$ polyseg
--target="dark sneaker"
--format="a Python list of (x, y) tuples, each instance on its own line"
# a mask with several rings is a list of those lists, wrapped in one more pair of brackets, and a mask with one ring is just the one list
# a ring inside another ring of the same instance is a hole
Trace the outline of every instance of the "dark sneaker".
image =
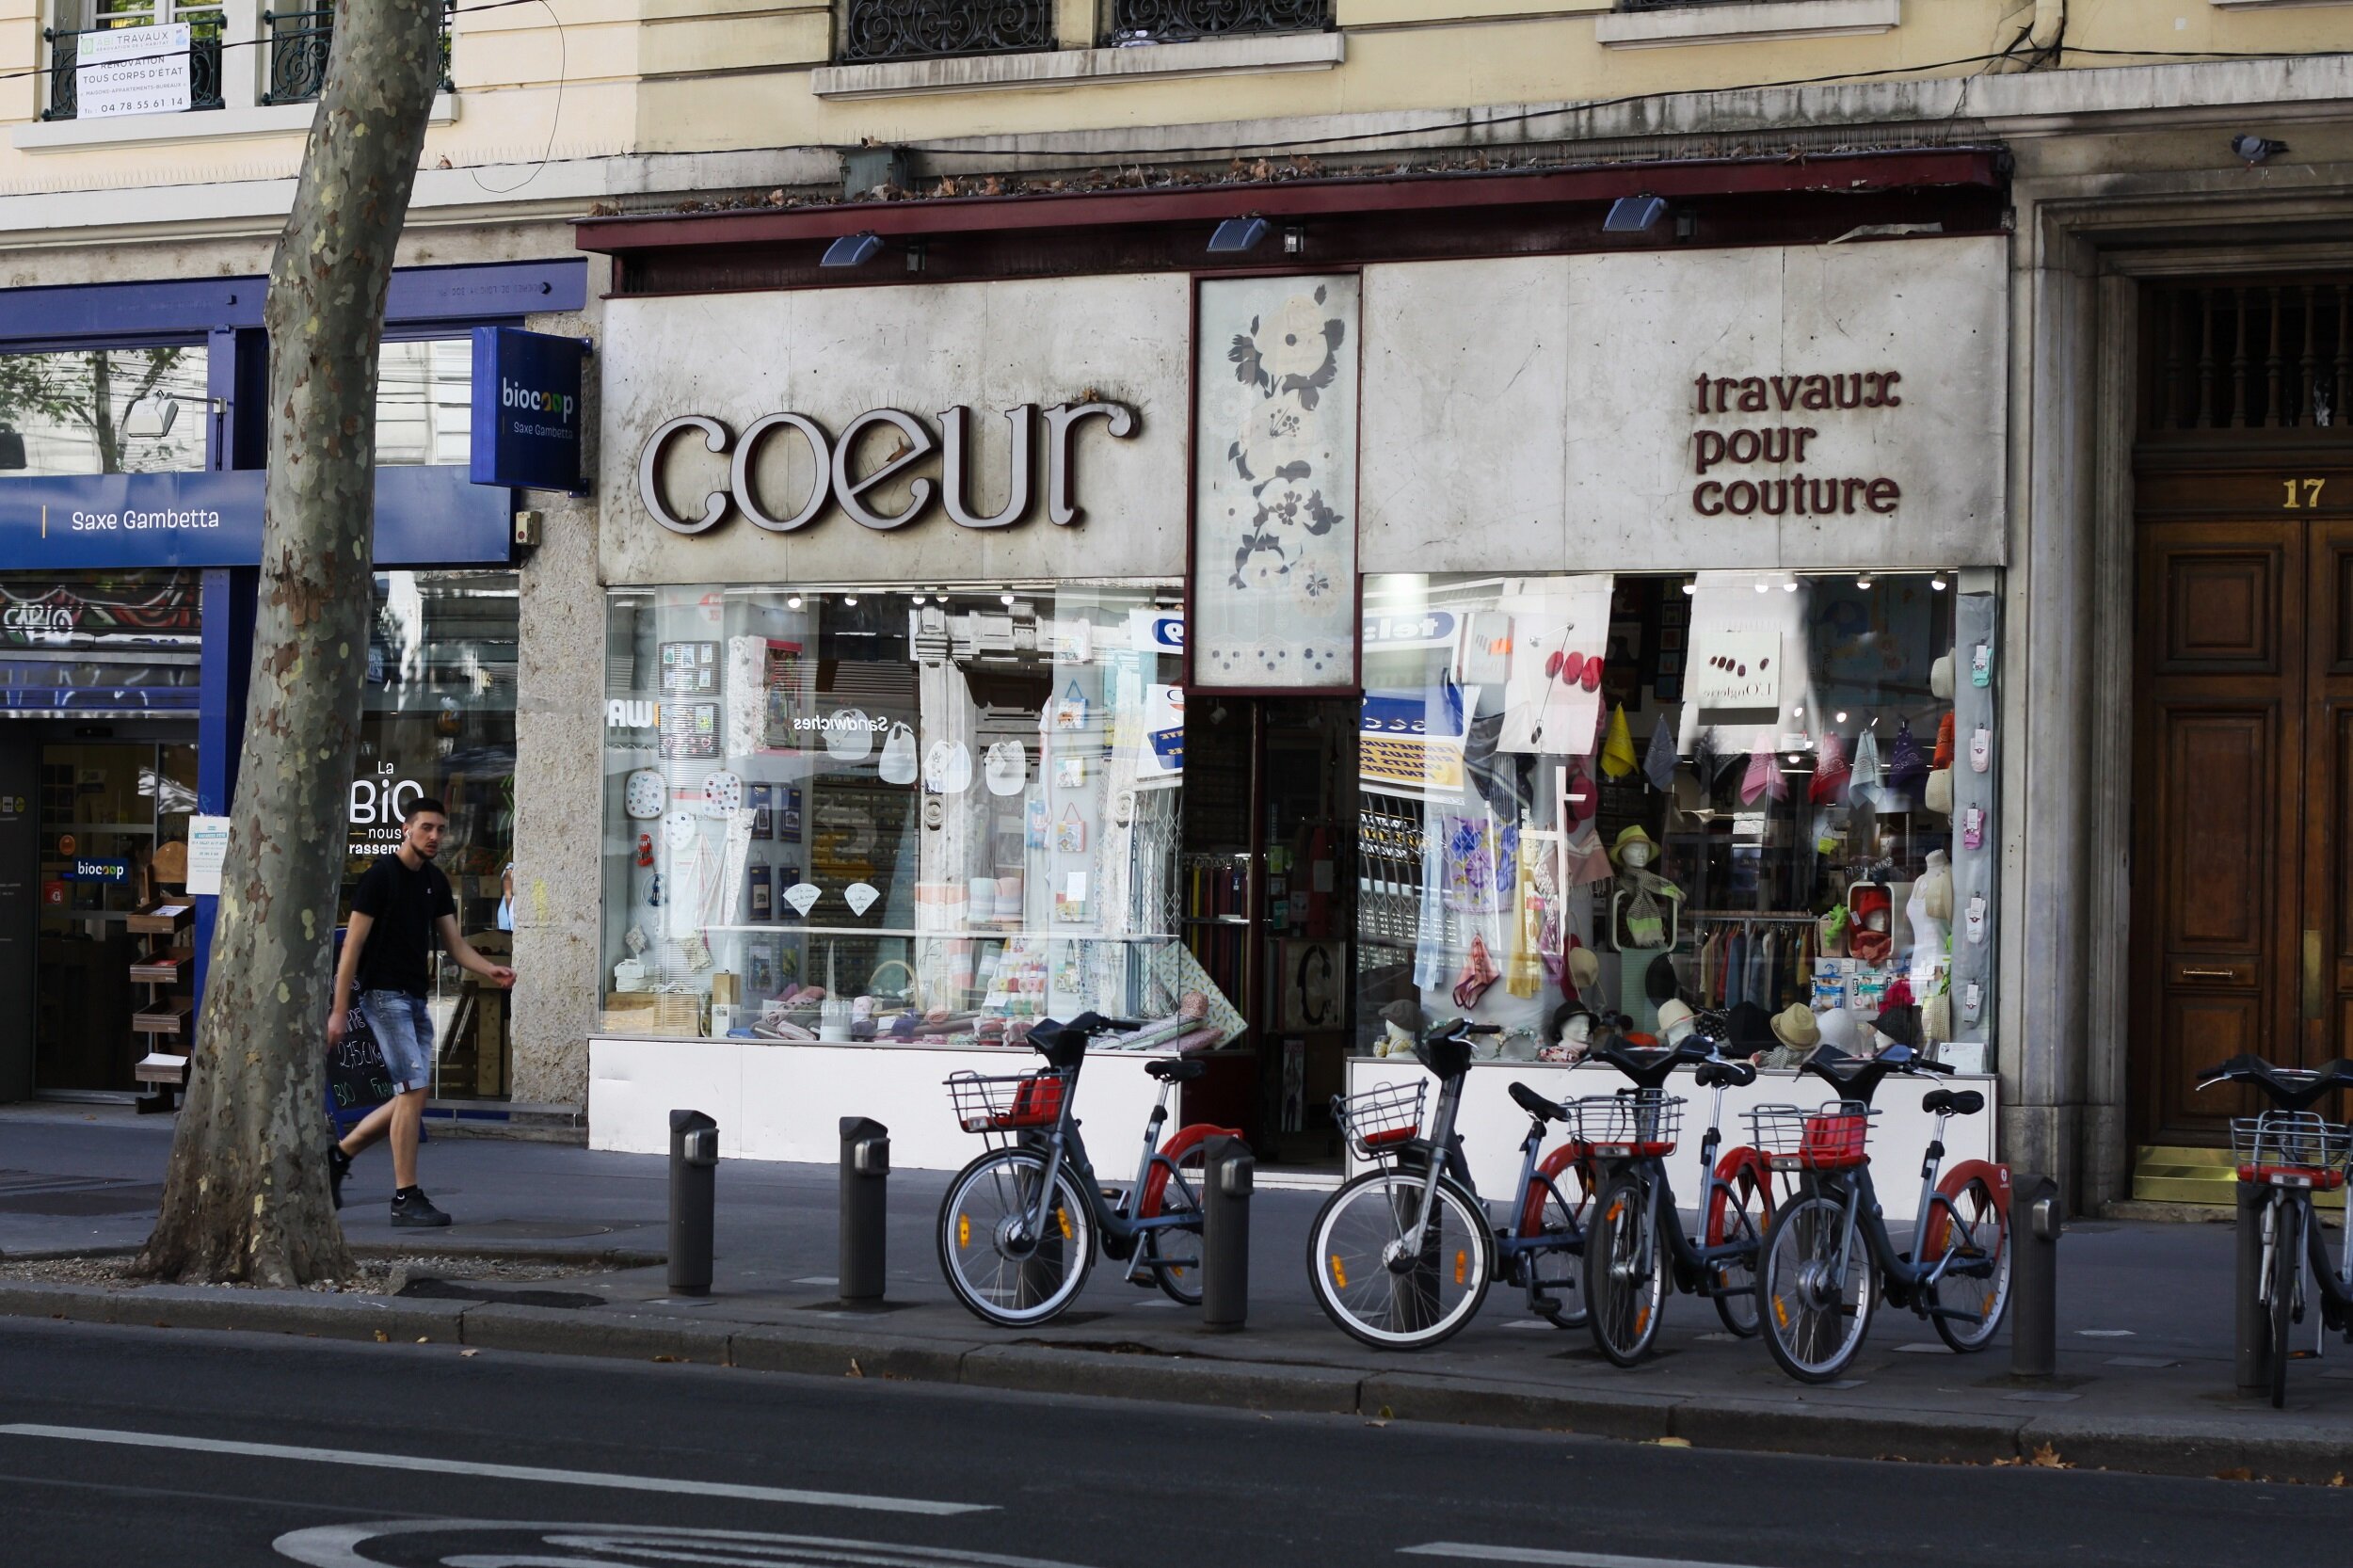
[(343, 1184), (352, 1165), (352, 1157), (336, 1145), (330, 1145), (328, 1159), (330, 1188), (334, 1208), (339, 1210), (344, 1205)]
[(410, 1188), (407, 1192), (395, 1194), (391, 1203), (391, 1224), (395, 1227), (429, 1227), (447, 1226), (451, 1222), (450, 1216), (433, 1205), (421, 1188)]

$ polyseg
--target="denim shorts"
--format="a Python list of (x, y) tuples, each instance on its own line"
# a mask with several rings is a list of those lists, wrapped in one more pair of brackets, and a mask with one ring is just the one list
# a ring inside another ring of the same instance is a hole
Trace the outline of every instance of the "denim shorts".
[(373, 989), (360, 992), (357, 1003), (376, 1041), (395, 1094), (429, 1088), (435, 1032), (426, 1000), (401, 990)]

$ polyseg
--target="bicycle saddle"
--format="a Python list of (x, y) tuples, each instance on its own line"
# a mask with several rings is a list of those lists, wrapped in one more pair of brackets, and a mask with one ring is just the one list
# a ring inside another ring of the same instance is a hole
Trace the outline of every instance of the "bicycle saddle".
[(1207, 1070), (1207, 1064), (1197, 1060), (1177, 1058), (1154, 1060), (1147, 1063), (1145, 1069), (1150, 1076), (1163, 1082), (1186, 1082), (1201, 1077)]
[(1922, 1110), (1932, 1114), (1958, 1115), (1973, 1115), (1982, 1111), (1985, 1103), (1982, 1094), (1973, 1090), (1938, 1089), (1925, 1096), (1922, 1101)]
[(1827, 1045), (1817, 1046), (1800, 1070), (1816, 1075), (1838, 1089), (1841, 1098), (1869, 1103), (1877, 1087), (1887, 1077), (1894, 1073), (1938, 1072), (1946, 1070), (1921, 1058), (1911, 1047), (1897, 1044), (1874, 1056), (1856, 1057)]
[(2353, 1062), (2339, 1060), (2316, 1069), (2280, 1068), (2251, 1054), (2241, 1054), (2201, 1073), (2197, 1086), (2202, 1089), (2217, 1081), (2233, 1080), (2255, 1083), (2281, 1110), (2304, 1111), (2341, 1087), (2353, 1087)]
[(1560, 1104), (1538, 1094), (1523, 1083), (1515, 1081), (1508, 1085), (1511, 1097), (1524, 1110), (1533, 1116), (1549, 1121), (1567, 1121), (1567, 1112)]
[(1709, 1060), (1700, 1063), (1695, 1069), (1695, 1081), (1699, 1087), (1708, 1089), (1720, 1087), (1743, 1087), (1754, 1081), (1757, 1072), (1753, 1064), (1744, 1062)]

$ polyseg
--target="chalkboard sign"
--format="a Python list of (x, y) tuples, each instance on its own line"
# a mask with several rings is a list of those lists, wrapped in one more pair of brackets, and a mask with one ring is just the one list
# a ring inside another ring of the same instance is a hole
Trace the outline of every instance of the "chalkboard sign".
[(347, 1128), (376, 1107), (393, 1097), (393, 1087), (379, 1047), (360, 1010), (355, 1006), (347, 1013), (345, 1032), (340, 1045), (328, 1048), (328, 1090), (330, 1109), (339, 1126)]

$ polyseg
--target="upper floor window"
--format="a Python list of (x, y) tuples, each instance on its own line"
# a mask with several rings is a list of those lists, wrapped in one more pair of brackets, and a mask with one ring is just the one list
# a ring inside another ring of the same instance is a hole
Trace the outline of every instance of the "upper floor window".
[(60, 24), (44, 31), (50, 45), (50, 100), (42, 118), (60, 120), (222, 108), (222, 51), (227, 19), (222, 0), (60, 0), (56, 12)]
[[(286, 104), (316, 101), (322, 91), (331, 40), (334, 7), (329, 3), (312, 9), (265, 9), (261, 16), (267, 36), (266, 59), (267, 73), (260, 98), (264, 104)], [(452, 91), (450, 18), (456, 0), (444, 0), (438, 40), (440, 67), (438, 90)]]
[(837, 59), (849, 63), (1048, 50), (1055, 47), (1054, 0), (843, 0)]
[(1117, 47), (1248, 34), (1321, 31), (1332, 26), (1332, 0), (1103, 0), (1105, 43)]

